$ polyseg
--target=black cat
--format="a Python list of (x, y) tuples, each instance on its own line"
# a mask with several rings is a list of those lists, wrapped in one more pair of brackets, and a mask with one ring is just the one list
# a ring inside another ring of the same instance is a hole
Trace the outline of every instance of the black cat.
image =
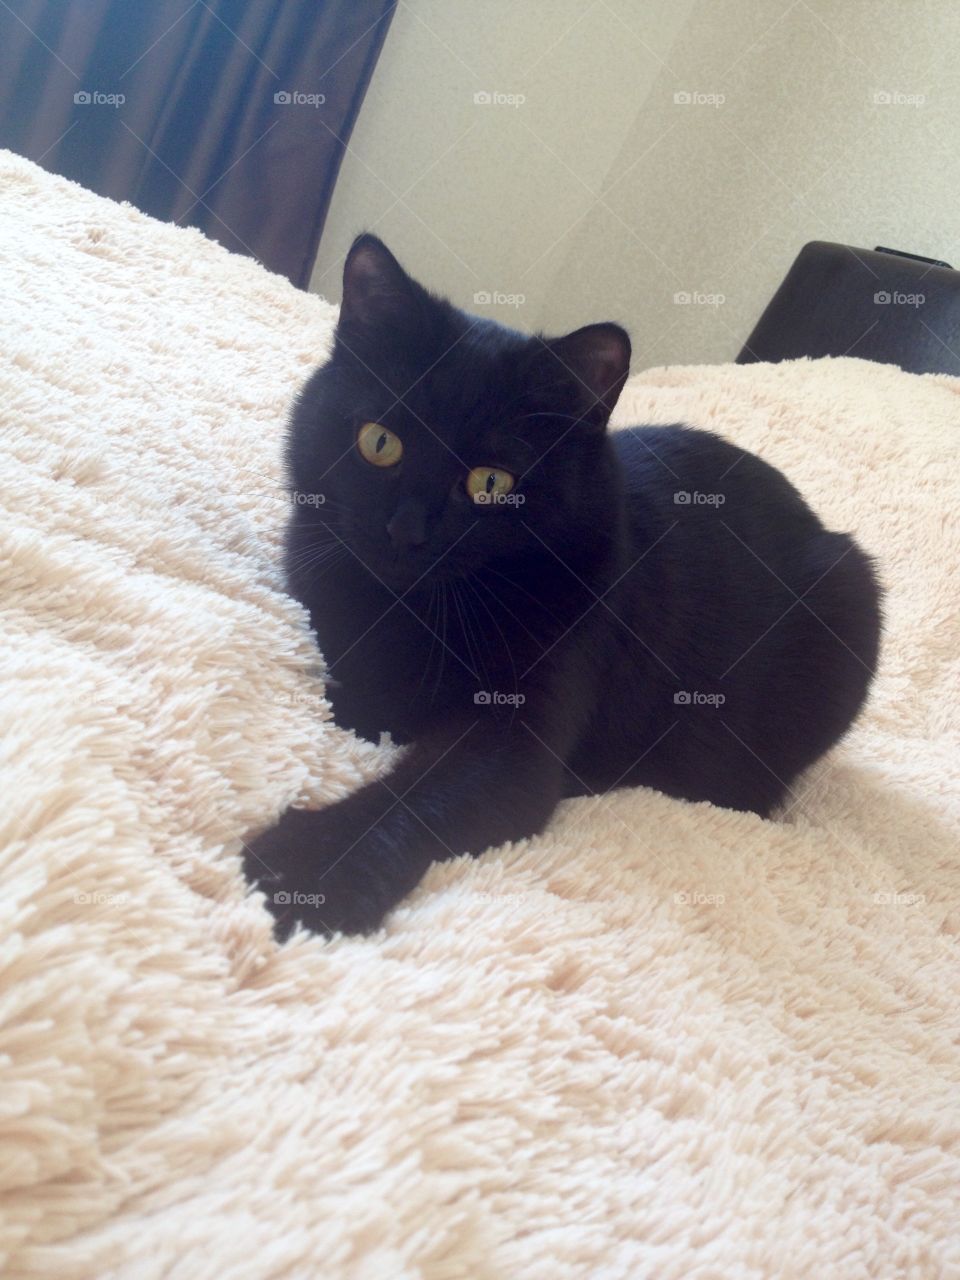
[(875, 670), (880, 630), (880, 592), (869, 560), (848, 535), (828, 532), (779, 471), (711, 434), (678, 426), (605, 430), (627, 375), (631, 343), (616, 324), (592, 324), (557, 340), (531, 337), (464, 313), (414, 283), (380, 241), (368, 234), (355, 241), (345, 264), (343, 300), (332, 357), (307, 383), (292, 414), (286, 466), (295, 501), (285, 551), (289, 591), (306, 606), (329, 670), (329, 693), (336, 721), (375, 741), (384, 729), (409, 748), (389, 776), (320, 811), (292, 810), (249, 847), (245, 871), (264, 888), (282, 936), (298, 921), (317, 931), (369, 932), (418, 883), (430, 863), (542, 831), (560, 798), (634, 785), (766, 816), (784, 799), (797, 775), (838, 741), (860, 710)]

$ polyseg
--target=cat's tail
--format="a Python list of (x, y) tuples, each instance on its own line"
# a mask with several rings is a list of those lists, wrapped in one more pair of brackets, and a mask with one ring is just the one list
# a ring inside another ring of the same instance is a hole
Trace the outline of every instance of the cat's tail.
[(801, 605), (817, 622), (805, 630), (803, 661), (818, 704), (819, 742), (812, 744), (815, 758), (845, 734), (862, 710), (877, 668), (882, 628), (882, 591), (874, 562), (850, 535), (823, 531), (805, 547), (803, 585), (799, 592)]

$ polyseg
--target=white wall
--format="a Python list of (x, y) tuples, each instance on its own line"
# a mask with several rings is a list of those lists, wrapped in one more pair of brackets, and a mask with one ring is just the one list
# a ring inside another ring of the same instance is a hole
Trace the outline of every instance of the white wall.
[[(376, 230), (413, 274), (468, 309), (490, 313), (520, 328), (559, 331), (608, 317), (626, 324), (635, 339), (635, 365), (732, 360), (803, 242), (824, 238), (869, 247), (879, 243), (955, 262), (960, 261), (960, 155), (954, 142), (960, 113), (960, 7), (947, 0), (832, 0), (482, 0), (402, 0), (345, 158), (310, 288), (337, 300), (343, 254), (359, 229)], [(474, 304), (481, 292), (521, 296), (520, 304)], [(477, 92), (523, 96), (522, 104), (474, 102)], [(700, 295), (701, 301), (677, 302), (676, 294)]]

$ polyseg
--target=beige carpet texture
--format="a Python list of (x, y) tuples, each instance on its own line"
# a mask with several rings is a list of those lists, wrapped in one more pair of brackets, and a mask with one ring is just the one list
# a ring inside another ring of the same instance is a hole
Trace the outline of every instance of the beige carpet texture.
[[(726, 1280), (960, 1277), (960, 622), (958, 618), (960, 381), (851, 360), (658, 369), (635, 375), (616, 410), (617, 423), (682, 421), (717, 432), (782, 467), (830, 527), (855, 533), (878, 561), (887, 592), (883, 665), (857, 728), (801, 782), (774, 822), (634, 789), (562, 804), (543, 837), (437, 866), (377, 936), (273, 942), (270, 917), (240, 877), (240, 843), (292, 803), (332, 802), (386, 766), (392, 748), (364, 743), (330, 723), (320, 659), (301, 609), (283, 594), (278, 552), (286, 512), (279, 460), (286, 407), (331, 340), (335, 309), (187, 229), (162, 224), (0, 152), (0, 259), (3, 281), (0, 399), (0, 1272), (6, 1280), (268, 1280), (279, 1276), (347, 1280)], [(429, 282), (429, 262), (404, 264)]]

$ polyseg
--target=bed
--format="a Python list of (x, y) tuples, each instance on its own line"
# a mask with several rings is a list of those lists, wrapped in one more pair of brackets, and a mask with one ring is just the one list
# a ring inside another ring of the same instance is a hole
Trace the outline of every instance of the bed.
[(774, 822), (635, 790), (564, 803), (542, 838), (437, 866), (374, 937), (273, 941), (270, 916), (239, 874), (242, 842), (291, 803), (325, 804), (384, 769), (394, 748), (362, 742), (330, 722), (321, 661), (300, 608), (283, 594), (277, 551), (287, 509), (278, 464), (288, 401), (330, 344), (335, 308), (187, 229), (164, 225), (0, 152), (0, 249), (5, 287), (0, 444), (0, 636), (3, 804), (0, 816), (0, 1264), (4, 1277), (487, 1279), (960, 1276), (960, 789), (958, 783), (958, 380), (849, 359), (643, 370), (627, 384), (615, 421), (686, 422), (714, 430), (782, 466), (831, 527), (852, 531), (878, 560), (888, 594), (882, 666), (867, 711), (850, 736), (799, 784)]

